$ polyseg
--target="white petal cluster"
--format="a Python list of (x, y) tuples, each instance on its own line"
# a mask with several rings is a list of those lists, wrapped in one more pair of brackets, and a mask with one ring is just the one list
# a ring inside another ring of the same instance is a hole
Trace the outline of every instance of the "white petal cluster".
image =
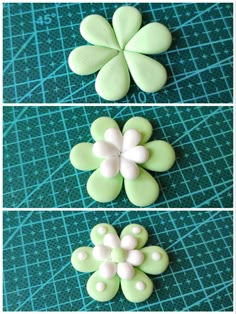
[(100, 158), (104, 158), (100, 166), (100, 170), (103, 176), (109, 178), (115, 177), (120, 171), (122, 176), (126, 179), (132, 180), (138, 177), (139, 173), (139, 168), (137, 165), (145, 162), (148, 160), (149, 154), (148, 150), (144, 146), (140, 145), (141, 136), (139, 132), (133, 129), (127, 130), (123, 136), (119, 129), (113, 128), (108, 128), (105, 133), (103, 141), (97, 141), (93, 146), (93, 151), (94, 155)]

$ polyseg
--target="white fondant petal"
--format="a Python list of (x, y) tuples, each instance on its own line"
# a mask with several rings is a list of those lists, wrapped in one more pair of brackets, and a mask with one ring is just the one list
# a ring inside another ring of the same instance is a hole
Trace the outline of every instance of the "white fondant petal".
[(94, 155), (98, 157), (103, 158), (109, 157), (116, 156), (119, 154), (119, 150), (113, 145), (110, 143), (103, 141), (99, 141), (95, 143), (94, 143), (93, 147), (93, 151)]
[(117, 266), (117, 273), (120, 278), (126, 280), (130, 279), (134, 276), (135, 272), (133, 267), (130, 263), (126, 262), (122, 262), (124, 263), (119, 263)]
[(137, 247), (138, 242), (136, 238), (134, 236), (130, 235), (125, 235), (121, 240), (121, 248), (128, 250), (132, 250)]
[(111, 251), (112, 250), (108, 247), (103, 245), (98, 245), (94, 247), (92, 253), (95, 259), (101, 261), (103, 261), (109, 258)]
[(128, 180), (133, 180), (137, 178), (139, 174), (139, 169), (135, 162), (132, 161), (125, 158), (121, 157), (120, 162), (120, 172), (123, 177)]
[(103, 243), (104, 245), (111, 248), (115, 248), (120, 247), (120, 241), (119, 237), (115, 234), (107, 234), (104, 236)]
[(131, 148), (123, 153), (122, 152), (122, 157), (125, 157), (126, 159), (134, 161), (136, 163), (143, 163), (147, 161), (149, 156), (149, 153), (147, 149), (143, 146), (137, 146), (132, 148)]
[(139, 144), (140, 140), (141, 140), (141, 136), (139, 132), (133, 129), (126, 130), (123, 136), (123, 139), (122, 152), (124, 152), (129, 149)]
[(128, 254), (127, 262), (128, 262), (134, 266), (138, 266), (141, 265), (144, 260), (144, 256), (143, 253), (138, 250), (130, 250)]
[(123, 138), (122, 134), (120, 130), (116, 128), (110, 128), (105, 132), (104, 137), (106, 141), (112, 144), (120, 151), (121, 151), (122, 146)]
[(102, 277), (106, 279), (109, 279), (114, 277), (116, 273), (116, 264), (110, 261), (105, 261), (100, 265), (99, 270), (99, 272)]
[(111, 178), (116, 176), (119, 172), (120, 164), (119, 157), (113, 157), (103, 160), (101, 164), (100, 165), (100, 170), (102, 175), (107, 178)]

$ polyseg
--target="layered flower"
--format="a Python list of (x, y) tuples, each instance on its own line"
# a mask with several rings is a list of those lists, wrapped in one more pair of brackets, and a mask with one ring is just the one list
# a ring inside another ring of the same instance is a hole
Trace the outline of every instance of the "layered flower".
[(95, 88), (98, 94), (103, 98), (110, 101), (115, 101), (124, 97), (128, 92), (130, 85), (130, 74), (139, 88), (145, 92), (157, 92), (165, 85), (167, 78), (166, 70), (163, 65), (151, 58), (142, 54), (158, 54), (164, 52), (170, 47), (172, 40), (170, 32), (163, 24), (155, 22), (146, 25), (140, 29), (142, 21), (141, 13), (135, 8), (128, 6), (122, 6), (115, 11), (112, 21), (113, 29), (105, 18), (99, 15), (88, 15), (82, 22), (80, 28), (80, 32), (83, 38), (94, 46), (81, 46), (76, 48), (70, 53), (68, 61), (70, 67), (73, 72), (79, 75), (88, 75), (99, 71), (96, 79)]
[(72, 148), (70, 155), (70, 160), (73, 166), (80, 170), (95, 170), (87, 182), (87, 190), (90, 196), (95, 200), (102, 203), (113, 201), (119, 194), (122, 188), (123, 183), (130, 202), (137, 206), (148, 206), (158, 198), (159, 194), (159, 187), (156, 181), (144, 168), (154, 171), (162, 172), (170, 169), (173, 165), (175, 161), (175, 153), (171, 145), (164, 141), (157, 140), (147, 143), (152, 134), (152, 127), (148, 120), (140, 117), (134, 117), (128, 120), (124, 126), (122, 133), (118, 125), (112, 118), (106, 117), (101, 117), (94, 121), (91, 127), (91, 134), (96, 143), (79, 143)]
[(153, 290), (153, 285), (151, 279), (144, 273), (155, 275), (159, 274), (165, 271), (168, 266), (169, 261), (168, 256), (164, 250), (158, 246), (151, 246), (143, 248), (146, 243), (148, 238), (148, 234), (145, 228), (137, 224), (131, 224), (124, 228), (119, 238), (114, 228), (110, 225), (102, 223), (95, 226), (91, 232), (91, 239), (95, 248), (87, 247), (80, 247), (73, 252), (71, 259), (72, 264), (75, 269), (81, 272), (95, 272), (89, 279), (87, 283), (87, 291), (92, 298), (98, 301), (103, 302), (111, 300), (116, 294), (120, 285), (124, 295), (130, 302), (141, 302), (149, 298)]

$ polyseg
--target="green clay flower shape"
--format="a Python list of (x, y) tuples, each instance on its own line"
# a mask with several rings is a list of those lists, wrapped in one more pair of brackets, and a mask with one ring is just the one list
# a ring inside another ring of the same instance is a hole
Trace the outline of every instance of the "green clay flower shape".
[(158, 54), (166, 51), (170, 47), (172, 40), (170, 32), (163, 24), (155, 22), (146, 25), (140, 29), (142, 21), (141, 13), (135, 8), (128, 6), (122, 6), (115, 11), (112, 21), (113, 29), (105, 18), (99, 15), (88, 15), (82, 22), (80, 26), (80, 32), (83, 38), (94, 46), (81, 46), (76, 48), (70, 53), (68, 61), (70, 67), (73, 72), (79, 75), (88, 75), (99, 71), (95, 84), (95, 88), (98, 94), (106, 100), (111, 101), (119, 100), (127, 95), (130, 85), (130, 74), (138, 87), (145, 92), (151, 93), (159, 91), (165, 85), (167, 78), (167, 72), (163, 65), (151, 58), (143, 54)]
[(95, 226), (91, 232), (91, 239), (95, 247), (80, 247), (73, 252), (71, 259), (72, 264), (75, 269), (81, 272), (95, 272), (89, 279), (87, 283), (87, 291), (92, 298), (98, 301), (103, 302), (111, 300), (116, 294), (120, 285), (124, 295), (129, 302), (143, 302), (150, 296), (153, 290), (153, 283), (145, 273), (153, 275), (157, 275), (163, 273), (168, 266), (169, 262), (167, 253), (160, 246), (152, 246), (144, 247), (148, 238), (148, 234), (145, 228), (137, 224), (131, 224), (125, 227), (121, 233), (120, 238), (118, 236), (115, 229), (109, 224), (102, 223)]
[(100, 117), (93, 122), (90, 130), (95, 143), (80, 143), (74, 146), (70, 153), (70, 161), (75, 168), (84, 171), (88, 171), (95, 170), (90, 177), (87, 183), (87, 189), (88, 193), (95, 201), (104, 203), (113, 201), (119, 194), (124, 183), (125, 190), (129, 200), (133, 204), (141, 207), (150, 205), (159, 197), (159, 187), (156, 181), (145, 169), (153, 171), (163, 172), (169, 170), (173, 165), (175, 161), (175, 153), (171, 145), (164, 141), (160, 140), (148, 141), (152, 134), (152, 127), (149, 121), (141, 117), (133, 117), (126, 122), (121, 133), (117, 122), (109, 117)]

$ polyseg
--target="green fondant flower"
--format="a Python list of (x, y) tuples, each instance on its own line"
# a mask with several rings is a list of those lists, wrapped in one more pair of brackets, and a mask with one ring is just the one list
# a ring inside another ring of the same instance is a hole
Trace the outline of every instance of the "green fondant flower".
[(115, 101), (124, 97), (128, 92), (130, 85), (130, 74), (139, 88), (145, 92), (157, 92), (165, 85), (167, 78), (166, 69), (158, 62), (151, 58), (142, 54), (158, 54), (164, 52), (170, 47), (172, 39), (170, 32), (165, 26), (159, 23), (155, 22), (148, 24), (141, 28), (142, 18), (140, 13), (136, 8), (128, 6), (124, 6), (117, 9), (113, 16), (112, 23), (113, 29), (105, 18), (99, 15), (88, 15), (82, 22), (80, 28), (81, 36), (94, 46), (83, 46), (76, 48), (70, 53), (68, 61), (70, 67), (72, 71), (79, 75), (88, 75), (96, 72), (100, 70), (97, 76), (95, 86), (97, 93), (103, 98), (110, 101)]
[(152, 127), (148, 120), (140, 117), (134, 117), (128, 120), (124, 126), (122, 133), (118, 125), (112, 118), (106, 117), (101, 117), (94, 121), (91, 127), (91, 134), (96, 143), (79, 143), (72, 148), (70, 155), (70, 160), (73, 166), (80, 170), (95, 170), (87, 182), (87, 190), (90, 196), (95, 200), (103, 203), (113, 201), (120, 193), (124, 181), (125, 190), (130, 202), (137, 206), (148, 206), (158, 198), (159, 194), (159, 187), (156, 181), (145, 169), (161, 172), (169, 170), (173, 165), (175, 161), (175, 153), (171, 145), (164, 141), (158, 140), (152, 141), (147, 143), (152, 134)]
[(111, 300), (116, 294), (120, 286), (127, 300), (134, 302), (141, 302), (146, 300), (151, 294), (153, 290), (153, 285), (151, 279), (144, 273), (157, 275), (165, 271), (168, 266), (169, 261), (167, 253), (160, 246), (150, 246), (143, 248), (146, 243), (148, 238), (148, 234), (145, 228), (137, 224), (131, 224), (124, 228), (119, 238), (114, 228), (110, 225), (103, 223), (95, 226), (91, 232), (91, 239), (95, 247), (80, 247), (73, 252), (71, 259), (72, 264), (75, 269), (81, 272), (95, 272), (89, 279), (87, 283), (87, 291), (92, 298), (98, 301), (103, 302)]

